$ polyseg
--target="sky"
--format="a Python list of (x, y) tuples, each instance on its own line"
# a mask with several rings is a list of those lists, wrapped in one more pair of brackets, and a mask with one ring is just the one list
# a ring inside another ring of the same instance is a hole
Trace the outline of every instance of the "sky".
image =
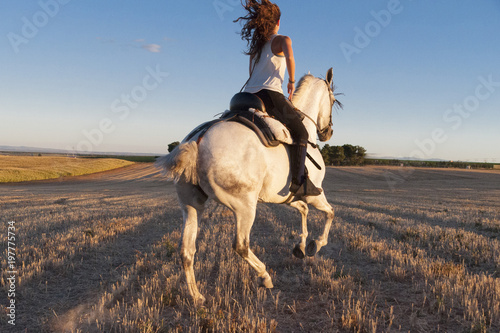
[[(23, 146), (64, 149), (80, 152), (166, 153), (168, 143), (181, 140), (196, 126), (228, 108), (230, 98), (241, 88), (248, 76), (248, 57), (243, 54), (247, 45), (238, 35), (241, 25), (232, 21), (245, 13), (239, 0), (202, 0), (196, 1), (64, 0), (16, 1), (0, 0), (0, 146)], [(459, 161), (500, 162), (500, 0), (420, 0), (322, 1), (276, 0), (282, 11), (280, 34), (291, 36), (295, 55), (297, 79), (308, 72), (322, 78), (332, 66), (335, 84), (345, 109), (333, 111), (334, 135), (327, 143), (331, 145), (353, 144), (363, 146), (371, 157), (439, 159)]]

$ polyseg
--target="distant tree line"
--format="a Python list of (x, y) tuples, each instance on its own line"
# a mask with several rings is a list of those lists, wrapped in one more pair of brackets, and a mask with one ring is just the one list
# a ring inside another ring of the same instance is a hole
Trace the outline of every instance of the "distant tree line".
[(180, 143), (179, 141), (175, 141), (169, 144), (168, 145), (168, 151), (169, 153), (173, 151)]
[(364, 164), (366, 153), (366, 149), (360, 146), (356, 146), (348, 144), (341, 146), (331, 146), (327, 144), (320, 150), (326, 165), (332, 165), (336, 166), (347, 165), (360, 165)]
[(479, 162), (452, 161), (436, 161), (414, 160), (385, 159), (365, 159), (364, 165), (396, 166), (401, 167), (421, 167), (444, 168), (458, 168), (487, 169), (491, 169), (495, 168), (495, 163)]

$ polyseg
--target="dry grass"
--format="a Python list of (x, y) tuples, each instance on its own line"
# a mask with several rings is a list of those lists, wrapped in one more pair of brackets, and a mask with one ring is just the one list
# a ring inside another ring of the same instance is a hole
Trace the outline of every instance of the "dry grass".
[[(177, 251), (182, 219), (172, 184), (164, 181), (150, 166), (137, 165), (112, 173), (82, 177), (78, 181), (0, 186), (0, 206), (5, 220), (15, 220), (18, 231), (18, 260), (22, 261), (18, 282), (19, 319), (16, 329), (40, 332), (401, 332), (500, 332), (500, 174), (465, 171), (418, 169), (392, 192), (383, 177), (388, 168), (334, 168), (328, 170), (324, 188), (337, 213), (327, 244), (314, 259), (298, 260), (290, 254), (300, 235), (300, 215), (289, 207), (259, 204), (251, 241), (252, 250), (266, 263), (275, 285), (273, 290), (258, 289), (256, 273), (231, 249), (234, 227), (233, 215), (224, 207), (211, 202), (205, 211), (198, 236), (195, 269), (200, 290), (209, 300), (204, 308), (193, 308), (186, 288)], [(323, 224), (323, 214), (312, 211), (310, 215), (310, 234), (318, 235)], [(1, 316), (0, 325), (6, 328), (6, 318)], [(2, 266), (6, 257), (3, 250)]]
[(133, 164), (132, 162), (116, 159), (96, 159), (74, 158), (55, 156), (10, 156), (0, 155), (0, 183), (53, 179), (66, 176), (76, 176), (83, 175), (110, 170)]

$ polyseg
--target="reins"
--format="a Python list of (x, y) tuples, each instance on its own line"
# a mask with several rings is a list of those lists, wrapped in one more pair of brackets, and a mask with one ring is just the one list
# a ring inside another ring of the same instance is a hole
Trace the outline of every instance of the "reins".
[(318, 132), (321, 132), (322, 131), (317, 124), (316, 121), (315, 121), (308, 115), (298, 109), (295, 109), (298, 113), (309, 119), (315, 126), (316, 127)]

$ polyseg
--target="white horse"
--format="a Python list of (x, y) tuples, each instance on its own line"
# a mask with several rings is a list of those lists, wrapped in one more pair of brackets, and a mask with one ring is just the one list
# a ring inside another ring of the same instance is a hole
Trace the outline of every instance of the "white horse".
[[(198, 144), (195, 139), (181, 143), (174, 151), (158, 160), (156, 165), (165, 169), (167, 177), (174, 180), (183, 215), (184, 223), (180, 246), (180, 252), (189, 292), (196, 304), (203, 304), (205, 300), (197, 288), (193, 266), (198, 226), (206, 200), (210, 198), (226, 206), (233, 212), (236, 219), (237, 229), (233, 245), (234, 250), (256, 270), (262, 286), (272, 288), (273, 284), (265, 265), (256, 257), (249, 247), (250, 243), (249, 237), (256, 213), (257, 202), (278, 203), (287, 203), (300, 211), (302, 218), (302, 231), (299, 242), (293, 251), (295, 257), (314, 256), (327, 242), (329, 230), (334, 217), (334, 211), (324, 195), (303, 197), (289, 202), (291, 180), (289, 150), (285, 145), (269, 148), (265, 147), (254, 132), (240, 123), (232, 122), (221, 122), (209, 129)], [(317, 132), (323, 142), (328, 140), (332, 133), (331, 113), (333, 105), (337, 102), (333, 92), (333, 70), (329, 69), (325, 79), (320, 79), (308, 74), (301, 79), (293, 98), (294, 105), (305, 114), (303, 122), (309, 134), (308, 154), (319, 164), (320, 169), (307, 159), (306, 163), (311, 181), (320, 189), (325, 173), (325, 165), (319, 149), (311, 143), (316, 142)], [(326, 221), (323, 232), (317, 240), (312, 240), (306, 248), (308, 203), (326, 214)]]

